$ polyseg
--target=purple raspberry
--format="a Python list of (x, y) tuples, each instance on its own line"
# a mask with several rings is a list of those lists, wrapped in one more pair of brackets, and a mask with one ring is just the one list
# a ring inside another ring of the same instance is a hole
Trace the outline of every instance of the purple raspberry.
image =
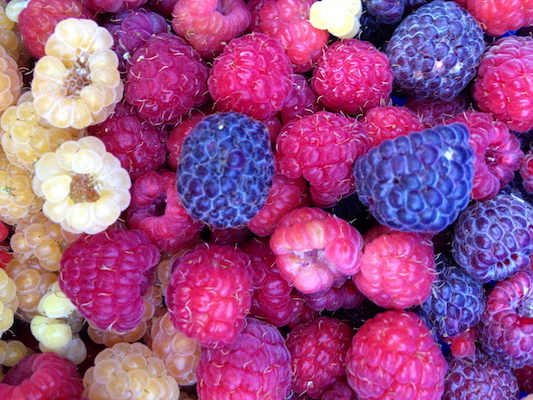
[(368, 13), (376, 17), (378, 21), (379, 21), (385, 24), (394, 24), (400, 21), (404, 12), (405, 6), (405, 0), (364, 0), (363, 3), (366, 7)]

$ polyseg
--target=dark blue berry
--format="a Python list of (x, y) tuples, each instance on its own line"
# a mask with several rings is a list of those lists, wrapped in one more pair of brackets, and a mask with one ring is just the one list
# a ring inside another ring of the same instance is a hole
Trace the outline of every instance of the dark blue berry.
[(405, 5), (405, 0), (363, 0), (363, 3), (366, 7), (367, 12), (376, 17), (377, 20), (385, 24), (394, 24), (400, 21), (404, 13)]

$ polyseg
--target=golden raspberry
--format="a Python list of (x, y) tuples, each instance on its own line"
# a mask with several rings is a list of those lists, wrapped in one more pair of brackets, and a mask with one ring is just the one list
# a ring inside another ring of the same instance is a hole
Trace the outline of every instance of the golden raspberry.
[(18, 306), (17, 289), (14, 282), (3, 269), (0, 269), (0, 339), (3, 333), (7, 331), (14, 324), (14, 314), (17, 310)]
[(62, 143), (55, 152), (49, 152), (43, 155), (36, 164), (33, 185), (34, 192), (45, 199), (43, 210), (44, 214), (53, 221), (60, 224), (63, 229), (73, 233), (82, 233), (95, 234), (105, 230), (117, 220), (123, 210), (127, 208), (130, 202), (130, 193), (131, 181), (128, 173), (121, 165), (119, 160), (105, 149), (103, 142), (96, 137), (88, 136), (75, 141), (69, 141)]
[(7, 340), (9, 341), (0, 340), (0, 364), (4, 366), (11, 367), (17, 364), (21, 359), (27, 355), (33, 354), (35, 352), (33, 350), (25, 346), (21, 341), (15, 340)]
[[(8, 53), (4, 47), (0, 46), (0, 114), (10, 106), (15, 104), (20, 96), (22, 91), (22, 75), (18, 68), (18, 65), (14, 58)], [(1, 44), (1, 37), (0, 42)]]
[(36, 112), (54, 126), (61, 128), (73, 127), (79, 129), (104, 121), (123, 97), (123, 86), (118, 69), (118, 57), (112, 49), (113, 39), (109, 32), (92, 20), (73, 18), (67, 18), (56, 25), (55, 30), (46, 43), (45, 50), (46, 55), (36, 62), (31, 88)]
[(23, 50), (24, 46), (21, 39), (16, 30), (15, 22), (10, 19), (7, 14), (5, 6), (0, 4), (0, 44), (6, 51), (15, 61), (19, 61), (20, 54)]

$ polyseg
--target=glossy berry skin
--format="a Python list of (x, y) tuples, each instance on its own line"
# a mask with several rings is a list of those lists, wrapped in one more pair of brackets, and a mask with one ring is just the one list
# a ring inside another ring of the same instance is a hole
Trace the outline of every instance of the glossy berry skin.
[(365, 0), (364, 3), (368, 12), (369, 13), (377, 18), (377, 20), (385, 24), (394, 24), (400, 21), (404, 13), (405, 7), (405, 0)]
[(372, 108), (366, 113), (361, 121), (370, 141), (370, 147), (376, 146), (386, 139), (391, 139), (403, 135), (407, 135), (416, 131), (421, 131), (424, 129), (420, 119), (417, 115), (406, 107), (386, 106)]
[(416, 114), (422, 123), (424, 128), (431, 128), (444, 123), (449, 119), (459, 114), (464, 111), (470, 106), (470, 102), (466, 98), (466, 96), (459, 94), (459, 95), (450, 100), (445, 100), (437, 99), (433, 100), (429, 99), (418, 99), (410, 96), (405, 103), (405, 107), (409, 109)]
[(370, 400), (379, 399), (416, 399), (439, 400), (444, 392), (444, 380), (447, 368), (446, 360), (423, 321), (415, 313), (398, 310), (391, 310), (382, 312), (367, 320), (354, 336), (346, 358), (348, 383), (355, 391), (360, 399)]
[(474, 77), (483, 52), (485, 48), (482, 30), (475, 19), (457, 4), (451, 1), (436, 0), (424, 5), (406, 17), (396, 29), (385, 49), (394, 73), (394, 82), (396, 87), (414, 97), (449, 100), (457, 96)]
[(500, 281), (528, 267), (530, 263), (530, 255), (533, 250), (532, 223), (533, 208), (529, 203), (516, 196), (502, 193), (484, 202), (475, 202), (470, 205), (460, 214), (454, 229), (452, 240), (453, 259), (477, 280), (484, 283), (494, 280)]
[(253, 318), (247, 318), (245, 326), (234, 342), (216, 349), (206, 348), (202, 349), (197, 369), (198, 382), (197, 387), (199, 398), (236, 400), (245, 399), (270, 400), (284, 400), (290, 391), (291, 375), (290, 361), (291, 357), (281, 333), (271, 325)]
[(172, 265), (172, 273), (169, 284), (166, 290), (165, 299), (170, 314), (170, 318), (176, 328), (189, 337), (196, 339), (204, 347), (216, 348), (235, 341), (237, 337), (245, 325), (245, 318), (250, 310), (252, 297), (253, 283), (252, 271), (249, 257), (239, 249), (231, 246), (211, 244), (201, 244), (193, 249), (188, 251), (174, 261)]
[(197, 124), (183, 142), (181, 153), (177, 168), (177, 190), (182, 204), (192, 217), (216, 229), (244, 227), (264, 205), (271, 188), (274, 172), (274, 158), (270, 144), (269, 135), (264, 124), (244, 114), (233, 112), (211, 114)]
[(355, 161), (354, 170), (357, 193), (361, 202), (369, 207), (370, 213), (382, 224), (397, 230), (425, 232), (440, 232), (454, 221), (458, 215), (468, 204), (473, 183), (473, 150), (469, 143), (469, 132), (464, 125), (458, 123), (447, 126), (441, 126), (386, 140), (374, 147)]

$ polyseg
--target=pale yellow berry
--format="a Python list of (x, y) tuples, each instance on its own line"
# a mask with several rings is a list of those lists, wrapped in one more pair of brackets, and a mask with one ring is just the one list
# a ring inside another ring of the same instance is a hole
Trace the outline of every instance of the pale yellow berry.
[(45, 294), (40, 301), (38, 308), (38, 312), (50, 318), (66, 318), (78, 308), (74, 305), (70, 300), (59, 288), (57, 281), (51, 287), (48, 293)]
[(59, 349), (67, 345), (72, 338), (72, 331), (69, 325), (59, 320), (38, 315), (32, 318), (30, 326), (31, 331), (35, 338), (46, 347), (53, 350)]
[(27, 5), (30, 1), (31, 0), (11, 0), (6, 6), (6, 14), (10, 20), (16, 23), (18, 23), (18, 17), (20, 13)]
[(34, 351), (25, 346), (21, 341), (15, 340), (10, 340), (5, 342), (5, 348), (3, 348), (3, 353), (1, 357), (2, 361), (1, 364), (8, 367), (11, 367), (17, 364), (21, 359), (27, 355), (33, 354)]
[(10, 329), (14, 322), (14, 314), (17, 310), (19, 304), (17, 294), (17, 289), (15, 283), (8, 275), (4, 269), (0, 269), (0, 339), (3, 333)]
[(39, 349), (43, 352), (48, 352), (46, 351), (54, 352), (71, 361), (77, 365), (81, 364), (87, 357), (87, 350), (84, 342), (78, 335), (74, 335), (68, 343), (64, 346), (60, 348), (56, 349), (52, 349), (47, 347), (41, 341), (39, 344)]
[(359, 19), (362, 13), (362, 4), (361, 0), (322, 0), (312, 4), (310, 11), (310, 16), (309, 20), (312, 26), (318, 29), (327, 30), (333, 35), (339, 38), (353, 38), (360, 31), (360, 24)]

